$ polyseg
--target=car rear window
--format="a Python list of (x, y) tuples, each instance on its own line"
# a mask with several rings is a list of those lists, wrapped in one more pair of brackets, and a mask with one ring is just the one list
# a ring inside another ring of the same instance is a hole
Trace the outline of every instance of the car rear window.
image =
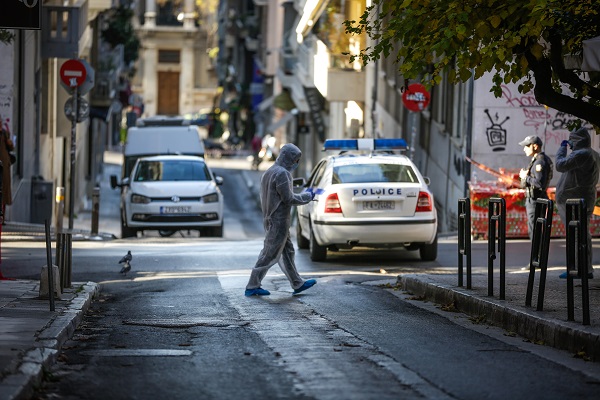
[(332, 184), (355, 183), (380, 182), (394, 182), (417, 183), (418, 179), (412, 167), (408, 165), (392, 164), (354, 164), (338, 166), (333, 168)]
[(134, 178), (135, 182), (150, 181), (206, 181), (210, 180), (210, 176), (205, 164), (197, 161), (181, 160), (171, 160), (167, 161), (141, 161), (138, 165)]

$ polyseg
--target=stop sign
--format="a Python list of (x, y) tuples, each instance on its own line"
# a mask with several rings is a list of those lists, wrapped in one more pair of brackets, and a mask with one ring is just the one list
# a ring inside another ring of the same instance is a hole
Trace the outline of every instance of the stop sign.
[(430, 95), (423, 84), (414, 83), (409, 85), (402, 95), (402, 100), (405, 107), (411, 111), (417, 112), (421, 111), (427, 107), (430, 101)]
[(63, 63), (60, 69), (60, 76), (61, 80), (67, 87), (72, 88), (78, 87), (84, 83), (87, 75), (86, 68), (84, 64), (80, 61), (76, 59), (69, 59)]

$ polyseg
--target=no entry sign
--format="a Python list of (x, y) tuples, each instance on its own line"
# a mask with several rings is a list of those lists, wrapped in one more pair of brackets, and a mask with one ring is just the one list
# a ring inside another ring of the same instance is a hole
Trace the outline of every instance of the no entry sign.
[(419, 112), (425, 109), (428, 105), (430, 101), (430, 95), (423, 84), (414, 83), (409, 85), (402, 95), (402, 100), (405, 107), (411, 111)]
[(84, 64), (78, 60), (74, 59), (70, 59), (63, 63), (60, 69), (60, 76), (61, 80), (67, 87), (72, 88), (78, 87), (85, 82), (87, 72)]

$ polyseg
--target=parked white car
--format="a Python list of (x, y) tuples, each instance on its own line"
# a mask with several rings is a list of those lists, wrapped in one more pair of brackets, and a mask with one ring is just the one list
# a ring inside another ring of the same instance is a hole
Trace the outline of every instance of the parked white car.
[(125, 178), (118, 186), (122, 186), (121, 205), (122, 238), (135, 236), (137, 231), (150, 230), (169, 231), (184, 230), (199, 230), (202, 236), (214, 236), (221, 237), (223, 233), (223, 197), (219, 187), (223, 182), (222, 178), (214, 175), (201, 157), (191, 156), (161, 156), (145, 157), (138, 159), (129, 177)]
[(335, 151), (340, 154), (327, 156), (316, 165), (304, 186), (304, 190), (316, 193), (315, 201), (298, 207), (297, 244), (300, 249), (309, 249), (312, 261), (326, 260), (327, 250), (351, 249), (355, 247), (384, 248), (404, 247), (409, 250), (419, 250), (421, 259), (431, 261), (437, 259), (437, 215), (432, 194), (428, 188), (429, 179), (423, 177), (413, 162), (397, 150), (407, 149), (404, 139), (345, 139), (325, 141), (325, 151)]

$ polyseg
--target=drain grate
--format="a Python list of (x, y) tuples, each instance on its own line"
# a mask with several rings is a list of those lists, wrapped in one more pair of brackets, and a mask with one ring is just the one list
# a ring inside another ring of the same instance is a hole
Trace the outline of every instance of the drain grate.
[(124, 320), (122, 324), (129, 325), (133, 325), (157, 327), (170, 328), (187, 328), (196, 326), (217, 327), (244, 326), (248, 325), (251, 322), (245, 321), (218, 319), (190, 319), (186, 320), (178, 319), (140, 319), (136, 320)]
[(158, 356), (162, 357), (167, 356), (188, 356), (192, 355), (192, 351), (188, 350), (162, 349), (101, 349), (97, 350), (90, 350), (82, 351), (82, 354), (95, 356), (110, 357), (129, 356), (127, 357), (136, 356), (146, 357), (151, 356)]

